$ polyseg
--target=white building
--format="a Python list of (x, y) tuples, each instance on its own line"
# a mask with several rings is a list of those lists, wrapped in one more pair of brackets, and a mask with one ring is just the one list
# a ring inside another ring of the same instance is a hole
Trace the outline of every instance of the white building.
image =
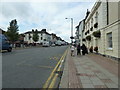
[(101, 1), (99, 0), (99, 1), (98, 3), (97, 1), (94, 5), (91, 11), (88, 16), (85, 20), (85, 30), (84, 30), (86, 41), (86, 45), (88, 48), (88, 50), (91, 46), (96, 47), (97, 45), (98, 49), (98, 53), (102, 54), (103, 55), (118, 59), (120, 59), (120, 43), (118, 38), (120, 38), (120, 31), (119, 27), (120, 23), (119, 11), (120, 7), (120, 1), (118, 2), (100, 2)]
[(76, 38), (77, 43), (80, 43), (81, 47), (84, 42), (83, 38), (84, 39), (85, 38), (84, 31), (85, 19), (83, 19), (83, 20), (79, 22), (79, 25), (75, 28), (77, 28), (76, 33), (77, 40)]
[[(38, 32), (39, 39), (36, 43), (40, 43), (41, 44), (45, 41), (51, 42), (52, 40), (52, 35), (47, 32), (46, 33), (46, 29), (41, 29), (43, 30), (39, 31)], [(29, 31), (23, 34), (26, 36), (24, 37), (24, 41), (27, 41), (29, 45), (30, 42), (31, 43), (35, 43), (33, 40), (32, 37), (33, 39), (33, 32), (31, 31)]]
[(46, 32), (46, 29), (42, 29), (41, 31), (38, 31), (38, 34), (39, 38), (37, 42), (34, 42), (33, 39), (33, 31), (29, 31), (23, 34), (25, 35), (24, 40), (26, 42), (29, 44), (34, 43), (38, 43), (42, 45), (44, 41), (45, 42), (49, 42), (50, 45), (55, 44), (57, 43), (55, 42), (59, 42), (57, 41), (62, 42), (62, 39), (61, 38), (56, 36), (56, 34), (52, 33), (53, 34), (48, 34), (50, 33)]

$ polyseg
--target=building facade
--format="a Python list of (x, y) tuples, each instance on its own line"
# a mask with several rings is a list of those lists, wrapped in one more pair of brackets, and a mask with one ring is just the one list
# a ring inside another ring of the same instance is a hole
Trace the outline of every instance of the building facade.
[(27, 42), (27, 44), (37, 43), (41, 45), (44, 43), (42, 42), (49, 42), (50, 45), (55, 44), (57, 43), (55, 42), (59, 42), (58, 41), (62, 43), (64, 42), (64, 43), (66, 42), (59, 37), (55, 35), (57, 34), (51, 33), (53, 34), (51, 34), (46, 31), (46, 29), (42, 29), (41, 31), (38, 31), (38, 34), (39, 38), (37, 42), (34, 42), (33, 39), (33, 31), (29, 31), (25, 33), (24, 34), (24, 42)]
[(83, 44), (85, 40), (83, 40), (85, 37), (84, 32), (85, 20), (84, 18), (82, 21), (80, 21), (78, 26), (76, 26), (77, 30), (76, 29), (76, 34), (77, 40), (76, 40), (81, 46)]
[(93, 51), (97, 46), (98, 50), (98, 54), (99, 53), (103, 55), (118, 59), (120, 59), (120, 44), (119, 40), (120, 36), (119, 37), (120, 32), (120, 28), (119, 27), (120, 23), (119, 12), (120, 2), (102, 2), (98, 1), (100, 2), (96, 2), (93, 7), (87, 18), (85, 20), (85, 28), (83, 33), (86, 40), (85, 45), (86, 43), (86, 45), (89, 50), (92, 46), (93, 47)]
[(38, 31), (38, 34), (39, 38), (37, 42), (34, 42), (33, 39), (33, 32), (31, 31), (29, 31), (23, 34), (25, 35), (24, 40), (25, 41), (29, 43), (27, 44), (33, 43), (37, 43), (41, 44), (45, 41), (51, 42), (52, 40), (52, 35), (47, 32), (46, 33), (46, 29), (42, 29), (41, 31)]

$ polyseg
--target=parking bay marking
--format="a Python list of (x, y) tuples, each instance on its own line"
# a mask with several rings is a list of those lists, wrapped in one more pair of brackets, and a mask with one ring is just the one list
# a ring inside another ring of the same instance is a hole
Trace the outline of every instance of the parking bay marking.
[(59, 59), (59, 57), (54, 56), (49, 58), (50, 60), (54, 60), (58, 61)]
[(19, 66), (27, 66), (32, 67), (45, 68), (50, 69), (55, 68), (51, 66), (47, 66), (37, 65), (27, 64), (23, 64)]

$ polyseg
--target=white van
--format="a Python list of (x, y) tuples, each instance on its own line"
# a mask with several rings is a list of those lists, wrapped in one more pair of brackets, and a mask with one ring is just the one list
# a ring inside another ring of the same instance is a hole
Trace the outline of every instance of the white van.
[(49, 47), (50, 46), (49, 42), (45, 41), (44, 41), (42, 46), (45, 47)]

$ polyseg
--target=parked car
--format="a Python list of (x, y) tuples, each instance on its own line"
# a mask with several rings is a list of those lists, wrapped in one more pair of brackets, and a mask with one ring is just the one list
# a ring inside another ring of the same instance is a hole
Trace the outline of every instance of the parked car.
[(62, 44), (62, 42), (60, 41), (56, 41), (55, 45), (56, 43), (56, 46), (61, 46)]
[(56, 45), (54, 44), (50, 45), (53, 47)]
[(45, 41), (44, 41), (42, 46), (45, 47), (49, 47), (50, 46), (49, 42)]
[(0, 34), (0, 50), (8, 50), (6, 51), (11, 52), (12, 51), (12, 47), (9, 42), (6, 36), (2, 34)]

